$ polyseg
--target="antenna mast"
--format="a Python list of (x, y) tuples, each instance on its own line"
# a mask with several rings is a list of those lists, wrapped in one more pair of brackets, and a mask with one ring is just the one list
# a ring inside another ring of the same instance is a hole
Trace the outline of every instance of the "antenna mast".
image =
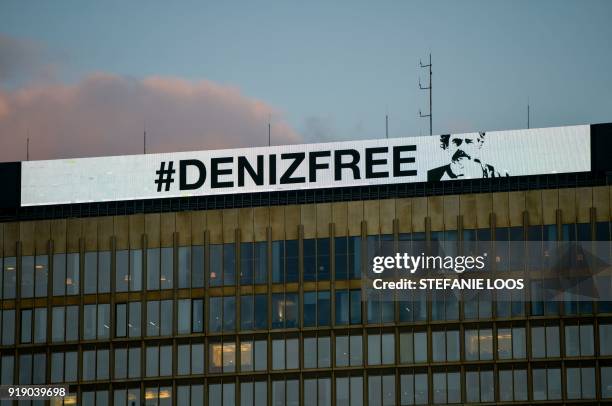
[(387, 140), (389, 138), (388, 129), (388, 113), (386, 116), (386, 124), (385, 122), (386, 126), (386, 136)]
[(269, 115), (268, 126), (268, 146), (271, 146), (271, 115)]
[(425, 65), (419, 59), (419, 64), (420, 68), (429, 68), (429, 86), (425, 87), (421, 86), (420, 75), (419, 78), (419, 90), (429, 90), (429, 113), (424, 115), (419, 109), (419, 117), (424, 118), (429, 117), (429, 125), (430, 135), (433, 135), (432, 128), (432, 71), (431, 52), (429, 55), (429, 63)]
[(143, 154), (146, 154), (146, 124), (144, 127), (143, 133), (144, 131), (143, 138)]
[(26, 148), (26, 160), (29, 161), (29, 136), (27, 137)]
[(389, 138), (388, 123), (389, 116), (388, 111), (388, 105), (386, 108), (385, 125), (385, 135), (387, 139)]
[(530, 127), (530, 106), (529, 99), (528, 97), (527, 110), (527, 129), (531, 128)]

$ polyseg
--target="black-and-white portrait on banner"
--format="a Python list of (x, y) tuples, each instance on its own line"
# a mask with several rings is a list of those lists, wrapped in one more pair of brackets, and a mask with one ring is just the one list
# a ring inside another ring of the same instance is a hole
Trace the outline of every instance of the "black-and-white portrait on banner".
[(481, 156), (481, 152), (486, 146), (486, 132), (478, 132), (480, 133), (456, 134), (444, 134), (439, 137), (440, 148), (446, 152), (448, 159), (448, 163), (444, 165), (428, 170), (427, 177), (427, 182), (457, 179), (492, 178), (511, 175), (505, 171), (498, 169), (493, 162), (484, 162)]

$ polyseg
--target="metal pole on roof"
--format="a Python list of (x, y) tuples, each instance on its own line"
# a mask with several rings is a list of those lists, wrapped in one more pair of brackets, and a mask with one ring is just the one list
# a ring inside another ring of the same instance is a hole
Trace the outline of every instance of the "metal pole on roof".
[(429, 86), (425, 87), (421, 86), (420, 77), (419, 78), (419, 90), (429, 90), (429, 114), (422, 114), (419, 109), (419, 117), (424, 118), (429, 117), (429, 125), (430, 135), (433, 135), (432, 128), (432, 65), (431, 52), (429, 55), (429, 64), (423, 64), (419, 59), (419, 68), (429, 68)]
[(269, 113), (268, 128), (268, 146), (271, 146), (271, 116)]
[(527, 127), (529, 130), (530, 126), (530, 106), (529, 99), (528, 97), (527, 110)]

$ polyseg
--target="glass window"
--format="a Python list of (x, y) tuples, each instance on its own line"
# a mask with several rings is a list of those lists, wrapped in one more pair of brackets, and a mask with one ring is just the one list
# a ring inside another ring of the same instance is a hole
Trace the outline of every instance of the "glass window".
[(557, 400), (561, 399), (561, 373), (559, 368), (551, 368), (549, 369), (533, 369), (532, 376), (533, 374), (533, 400)]
[(532, 327), (531, 331), (532, 337), (531, 336), (532, 346), (532, 356), (535, 358), (552, 358), (559, 357), (559, 326), (539, 326), (537, 327)]
[(10, 345), (14, 344), (16, 327), (15, 320), (15, 310), (0, 310), (2, 324), (1, 341), (3, 345)]
[(465, 319), (487, 319), (491, 317), (492, 309), (492, 296), (491, 291), (473, 291), (471, 292), (465, 292), (463, 296), (464, 302), (464, 313)]
[(363, 378), (360, 376), (352, 376), (350, 377), (340, 377), (336, 378), (336, 402), (338, 405), (363, 406)]
[(595, 399), (595, 368), (567, 368), (566, 375), (567, 399)]
[(449, 403), (458, 403), (461, 401), (460, 384), (460, 372), (438, 372), (433, 374), (433, 398), (434, 403), (440, 403), (444, 404)]
[(497, 341), (498, 355), (498, 359), (521, 359), (526, 358), (526, 344), (525, 329), (522, 327), (517, 327), (513, 328), (499, 328), (497, 336), (498, 342)]
[(35, 308), (34, 313), (34, 343), (43, 343), (47, 341), (46, 335), (47, 335), (47, 308)]
[(94, 294), (97, 292), (98, 276), (97, 268), (98, 266), (97, 251), (91, 252), (85, 252), (84, 257), (84, 294)]
[(390, 333), (385, 333), (383, 334), (368, 334), (368, 364), (372, 365), (389, 364), (394, 363), (395, 355), (394, 335)]
[(173, 397), (172, 396), (172, 386), (163, 386), (161, 387), (149, 387), (145, 388), (145, 398), (147, 406), (151, 405), (160, 406), (171, 406)]
[(449, 330), (451, 331), (436, 331), (432, 332), (432, 357), (434, 362), (453, 361), (459, 361), (459, 331)]
[(16, 262), (16, 257), (5, 257), (3, 263), (3, 299), (14, 299), (16, 294), (17, 281)]
[(181, 405), (200, 406), (204, 404), (204, 389), (203, 385), (183, 385), (181, 386), (177, 386), (177, 405)]
[(191, 316), (192, 306), (191, 299), (179, 299), (178, 302), (178, 310), (177, 315), (178, 319), (177, 322), (177, 334), (190, 334), (192, 331), (192, 321)]
[(330, 365), (330, 338), (326, 336), (322, 336), (320, 337), (305, 337), (303, 341), (304, 345), (304, 368), (328, 368)]
[[(59, 254), (53, 254), (53, 296), (62, 296), (66, 294), (66, 254), (63, 253)], [(6, 273), (5, 276), (5, 298), (7, 298), (6, 293), (7, 286), (6, 282)], [(5, 273), (7, 269), (7, 258), (5, 258)], [(15, 286), (13, 283), (13, 289)]]
[(97, 288), (99, 293), (106, 293), (110, 292), (111, 278), (111, 251), (98, 251), (98, 284)]
[(199, 287), (204, 287), (204, 245), (196, 245), (192, 247), (192, 271), (191, 269), (192, 277), (192, 287), (196, 288)]
[(297, 338), (291, 338), (287, 339), (273, 339), (272, 344), (272, 370), (289, 369), (295, 369), (299, 368), (299, 346)]
[(127, 304), (117, 304), (115, 314), (115, 337), (127, 337)]
[(84, 325), (83, 330), (83, 337), (85, 340), (109, 338), (110, 334), (110, 304), (100, 304), (94, 305), (84, 305), (83, 310), (84, 311), (83, 320)]
[(321, 291), (317, 292), (304, 292), (304, 327), (319, 326), (326, 326), (330, 325), (330, 312), (331, 308), (330, 299), (330, 291)]
[(34, 256), (21, 256), (21, 298), (29, 298), (34, 296)]
[(147, 336), (167, 336), (172, 334), (172, 321), (173, 317), (172, 310), (172, 300), (164, 300), (160, 301), (147, 301)]
[(192, 299), (192, 333), (204, 332), (204, 303), (203, 299)]
[(400, 363), (404, 364), (421, 363), (427, 362), (427, 332), (400, 332)]
[(147, 290), (158, 290), (160, 287), (160, 248), (147, 248)]
[(335, 280), (345, 280), (349, 279), (348, 274), (348, 242), (347, 237), (336, 237), (334, 240), (334, 248), (335, 270)]
[(173, 247), (161, 247), (160, 250), (160, 272), (159, 283), (160, 289), (172, 289), (173, 285), (174, 277), (173, 271), (174, 267), (174, 251)]
[(390, 323), (394, 321), (395, 307), (395, 301), (383, 296), (382, 292), (368, 292), (367, 302), (366, 300), (367, 308), (367, 322), (371, 324)]
[(203, 364), (204, 356), (204, 344), (179, 344), (177, 347), (177, 375), (201, 374), (204, 373), (204, 368)]
[(115, 389), (113, 393), (114, 403), (112, 403), (116, 406), (135, 406), (140, 404), (140, 388), (135, 388), (131, 389)]
[(272, 242), (272, 283), (297, 282), (299, 271), (299, 253), (298, 240), (281, 240)]
[(331, 378), (317, 378), (313, 379), (304, 379), (304, 406), (331, 406)]
[(4, 354), (0, 356), (0, 384), (5, 385), (14, 383), (13, 375), (14, 363), (14, 358), (12, 355)]
[(52, 342), (73, 341), (78, 339), (79, 325), (78, 318), (78, 306), (68, 306), (64, 307), (52, 307)]
[(141, 347), (130, 347), (128, 350), (128, 378), (139, 378), (141, 375)]
[(317, 246), (316, 239), (303, 239), (303, 254), (304, 260), (303, 267), (304, 277), (304, 281), (316, 281), (317, 275), (317, 266), (316, 259), (317, 261), (316, 250)]
[(129, 291), (137, 291), (142, 290), (142, 250), (138, 249), (131, 249), (130, 252), (130, 264), (129, 287)]
[(466, 360), (492, 360), (492, 350), (493, 346), (492, 331), (491, 329), (482, 329), (478, 330), (465, 330), (465, 356)]
[(350, 310), (349, 301), (349, 290), (337, 290), (335, 293), (335, 319), (334, 323), (338, 326), (343, 325), (348, 325), (349, 323)]
[(21, 343), (30, 343), (32, 340), (32, 309), (21, 310)]
[(392, 375), (376, 375), (368, 377), (368, 406), (395, 406), (395, 377)]
[(241, 357), (241, 371), (264, 371), (267, 367), (267, 340), (250, 340), (246, 339), (241, 341), (240, 345)]
[(155, 345), (150, 345), (146, 347), (146, 377), (164, 376), (168, 376), (172, 374), (172, 345), (163, 345), (159, 346)]
[(255, 381), (253, 382), (249, 381), (247, 382), (243, 381), (240, 385), (241, 401), (240, 406), (267, 406), (267, 381)]
[(236, 260), (235, 249), (235, 244), (231, 243), (223, 244), (223, 278), (225, 286), (233, 286), (235, 283), (236, 274), (235, 273), (235, 264)]
[(192, 255), (190, 246), (178, 247), (178, 282), (179, 288), (189, 288), (191, 285), (191, 277)]
[(209, 344), (209, 372), (214, 373), (225, 373), (234, 372), (236, 369), (236, 346), (235, 342), (230, 342), (226, 341), (224, 342), (214, 342)]
[(362, 337), (359, 335), (352, 335), (348, 336), (338, 335), (336, 338), (336, 366), (357, 366), (362, 364)]
[(115, 379), (124, 379), (127, 377), (128, 359), (128, 352), (127, 348), (115, 348), (114, 353), (114, 375), (113, 375)]
[(296, 293), (274, 293), (272, 296), (272, 328), (294, 328), (298, 326), (299, 315), (298, 312), (299, 305), (298, 296)]
[(210, 265), (209, 286), (234, 286), (236, 277), (235, 270), (236, 255), (235, 257), (235, 244), (231, 243), (227, 243), (223, 244), (210, 244), (209, 248), (210, 252)]
[(80, 253), (67, 253), (66, 256), (66, 277), (65, 281), (66, 289), (66, 295), (79, 295), (79, 283)]
[(593, 325), (565, 325), (565, 338), (566, 356), (591, 356), (594, 354), (593, 331)]
[(494, 386), (493, 371), (467, 371), (465, 377), (466, 397), (468, 402), (494, 402)]
[(299, 381), (296, 379), (290, 379), (286, 380), (276, 380), (272, 382), (272, 404), (275, 406), (290, 406), (297, 405), (299, 401)]
[(283, 283), (285, 279), (285, 246), (284, 241), (272, 241), (272, 283)]
[(128, 337), (141, 337), (141, 302), (129, 302), (128, 307)]
[(77, 363), (78, 358), (77, 356), (77, 352), (56, 352), (51, 354), (51, 383), (70, 382), (76, 381)]
[(115, 261), (116, 259), (115, 268), (115, 292), (127, 292), (129, 288), (129, 250), (117, 250), (115, 253)]
[(240, 248), (241, 266), (240, 273), (241, 284), (262, 284), (267, 282), (267, 242), (263, 241), (264, 242), (253, 242), (241, 243)]
[(258, 295), (245, 295), (241, 296), (241, 309), (240, 313), (241, 321), (241, 330), (256, 330), (267, 329), (267, 295), (263, 294)]
[(606, 399), (612, 398), (612, 367), (601, 367), (600, 371), (601, 373), (601, 398)]
[(210, 259), (209, 257), (210, 263), (209, 286), (213, 287), (216, 286), (222, 286), (223, 282), (222, 276), (223, 264), (222, 258), (223, 258), (223, 244), (210, 244), (209, 247)]
[(507, 401), (523, 401), (527, 400), (527, 371), (523, 369), (517, 369), (513, 370), (509, 369), (507, 370), (499, 370), (499, 400), (506, 402)]
[(107, 349), (100, 349), (96, 350), (84, 350), (82, 354), (82, 380), (88, 381), (91, 380), (103, 380), (108, 379), (109, 355)]
[(608, 355), (612, 355), (612, 324), (599, 324), (599, 336), (600, 350), (600, 354), (604, 356)]
[(402, 374), (400, 377), (400, 406), (415, 405), (421, 405), (428, 404), (428, 381), (426, 373), (418, 373), (412, 374)]
[(95, 303), (90, 305), (84, 305), (83, 310), (83, 339), (87, 340), (96, 339), (96, 329), (97, 323), (96, 319), (97, 311)]

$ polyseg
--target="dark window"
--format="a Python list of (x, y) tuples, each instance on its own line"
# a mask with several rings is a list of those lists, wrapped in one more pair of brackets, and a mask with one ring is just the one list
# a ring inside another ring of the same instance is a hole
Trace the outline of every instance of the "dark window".
[(241, 243), (240, 253), (241, 259), (241, 265), (240, 274), (241, 284), (265, 284), (267, 281), (267, 242), (263, 241), (264, 242), (245, 243)]
[(240, 314), (241, 318), (241, 330), (258, 330), (267, 329), (267, 295), (263, 294), (257, 295), (245, 295), (241, 296), (241, 310)]
[(298, 310), (299, 306), (298, 294), (294, 293), (280, 293), (276, 294), (272, 294), (272, 328), (293, 328), (298, 327), (299, 314)]

